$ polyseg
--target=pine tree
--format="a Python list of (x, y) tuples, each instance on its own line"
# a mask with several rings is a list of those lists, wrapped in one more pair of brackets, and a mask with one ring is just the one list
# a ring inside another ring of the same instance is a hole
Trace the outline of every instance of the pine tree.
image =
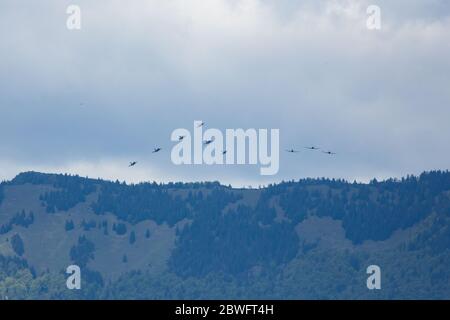
[(136, 236), (134, 231), (131, 231), (129, 239), (130, 244), (134, 244), (136, 241)]
[(21, 235), (15, 234), (11, 239), (11, 244), (14, 251), (17, 255), (22, 256), (24, 253), (24, 245), (23, 241), (20, 236)]
[(74, 222), (71, 220), (67, 220), (65, 223), (65, 230), (68, 231), (73, 230), (74, 228)]

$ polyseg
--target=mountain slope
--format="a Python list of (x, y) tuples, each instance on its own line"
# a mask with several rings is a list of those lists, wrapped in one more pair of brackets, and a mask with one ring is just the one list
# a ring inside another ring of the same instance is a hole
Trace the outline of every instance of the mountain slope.
[[(18, 298), (273, 298), (281, 299), (349, 298), (450, 298), (450, 172), (435, 171), (402, 179), (364, 184), (349, 183), (339, 180), (309, 179), (272, 185), (262, 189), (234, 189), (214, 183), (139, 184), (135, 185), (69, 176), (28, 172), (0, 185), (0, 260), (3, 264), (0, 276), (0, 295)], [(73, 263), (79, 264), (83, 272), (83, 291), (71, 292), (65, 288), (64, 268)], [(383, 276), (383, 290), (370, 292), (366, 286), (366, 267), (372, 264), (380, 265)], [(39, 291), (40, 285), (49, 289), (43, 293)], [(27, 285), (15, 289), (18, 281)], [(12, 265), (8, 273), (2, 269)]]

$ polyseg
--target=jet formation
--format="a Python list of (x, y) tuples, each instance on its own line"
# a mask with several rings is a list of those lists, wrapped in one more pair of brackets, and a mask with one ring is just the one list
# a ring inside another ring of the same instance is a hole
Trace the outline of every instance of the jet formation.
[[(321, 148), (316, 146), (308, 146), (303, 148), (313, 151), (317, 151), (322, 149)], [(322, 150), (322, 153), (329, 155), (336, 155), (337, 153), (330, 151), (328, 151)], [(300, 151), (293, 149), (286, 149), (285, 151), (289, 153), (299, 153)]]
[[(323, 150), (322, 151), (320, 147), (314, 146), (306, 146), (305, 149), (312, 151), (316, 151), (321, 150), (322, 152), (323, 153), (331, 156), (332, 155), (336, 155), (337, 153), (331, 151), (327, 151)], [(284, 150), (288, 153), (299, 153), (302, 151), (292, 148)], [(208, 145), (215, 141), (214, 140), (213, 138), (211, 139), (205, 140), (203, 143), (204, 145)], [(152, 152), (153, 153), (157, 153), (161, 151), (163, 149), (160, 147), (155, 147)], [(133, 167), (137, 164), (137, 160), (129, 163), (129, 167)], [(205, 126), (205, 122), (202, 122), (196, 126), (199, 128)], [(184, 135), (180, 135), (179, 137), (178, 135), (178, 141), (182, 141), (185, 137)], [(221, 155), (226, 155), (227, 151), (228, 150), (223, 150)]]

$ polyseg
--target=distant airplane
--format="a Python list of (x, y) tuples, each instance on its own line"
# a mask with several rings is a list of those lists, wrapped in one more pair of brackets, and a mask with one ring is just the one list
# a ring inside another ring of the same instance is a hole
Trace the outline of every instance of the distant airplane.
[(202, 122), (196, 127), (199, 128), (205, 125), (205, 122)]
[(132, 167), (136, 165), (138, 163), (135, 161), (131, 162), (130, 161), (129, 167)]
[(203, 144), (207, 145), (211, 144), (214, 140), (215, 139), (210, 139), (203, 142), (205, 143)]
[(301, 152), (293, 149), (288, 149), (284, 151), (287, 151), (285, 152), (292, 153), (296, 153)]
[(324, 153), (330, 155), (336, 155), (336, 153), (329, 151), (321, 151)]
[(186, 137), (184, 136), (179, 136), (178, 139), (180, 141), (181, 141)]
[(310, 147), (305, 147), (306, 149), (313, 150), (317, 150), (321, 149), (318, 147), (312, 146)]
[(158, 147), (156, 149), (155, 147), (152, 153), (156, 153), (162, 150), (162, 148)]

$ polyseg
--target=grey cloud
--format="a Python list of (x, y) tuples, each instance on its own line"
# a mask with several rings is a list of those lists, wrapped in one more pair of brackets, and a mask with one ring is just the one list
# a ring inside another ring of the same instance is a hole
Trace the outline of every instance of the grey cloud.
[[(204, 120), (213, 128), (281, 128), (281, 149), (316, 144), (340, 153), (334, 159), (306, 152), (295, 158), (282, 154), (280, 173), (271, 180), (318, 176), (357, 178), (395, 176), (448, 166), (450, 155), (443, 147), (450, 137), (449, 119), (450, 49), (450, 9), (447, 1), (379, 1), (386, 29), (376, 33), (365, 29), (365, 7), (370, 1), (274, 1), (270, 0), (236, 1), (149, 1), (145, 4), (131, 3), (124, 6), (122, 1), (77, 1), (82, 8), (83, 30), (70, 33), (65, 27), (67, 1), (6, 1), (0, 3), (0, 162), (5, 163), (4, 171), (14, 171), (15, 167), (7, 168), (8, 164), (17, 163), (30, 167), (63, 168), (74, 163), (97, 163), (110, 160), (119, 162), (137, 158), (150, 168), (141, 179), (154, 179), (212, 180), (266, 183), (272, 179), (260, 178), (256, 167), (175, 167), (168, 160), (171, 130), (182, 127), (191, 129), (193, 120)], [(151, 158), (151, 150), (156, 145), (162, 145), (167, 153), (159, 158)]]

